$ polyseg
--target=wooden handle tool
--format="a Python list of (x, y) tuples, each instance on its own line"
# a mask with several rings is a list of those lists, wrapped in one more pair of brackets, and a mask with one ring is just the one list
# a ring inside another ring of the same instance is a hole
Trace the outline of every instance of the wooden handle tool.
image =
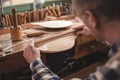
[(18, 23), (17, 16), (16, 9), (12, 9), (12, 13), (13, 21), (13, 26), (14, 28), (18, 27)]

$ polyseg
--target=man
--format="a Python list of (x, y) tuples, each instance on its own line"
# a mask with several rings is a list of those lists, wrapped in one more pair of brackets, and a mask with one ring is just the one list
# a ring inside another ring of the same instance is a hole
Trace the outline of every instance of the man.
[[(91, 31), (94, 35), (94, 36), (100, 40), (107, 42), (111, 45), (111, 49), (109, 54), (110, 58), (106, 64), (105, 65), (98, 68), (97, 71), (92, 74), (87, 78), (83, 79), (84, 80), (120, 80), (120, 0), (72, 0), (75, 7), (76, 11), (79, 16)], [(36, 80), (62, 80), (58, 76), (53, 73), (44, 65), (39, 57), (40, 57), (39, 52), (33, 45), (29, 45), (25, 50), (24, 52), (24, 56), (29, 63), (30, 63), (32, 72), (33, 72), (33, 78)], [(81, 31), (77, 32), (81, 34)], [(75, 80), (77, 80), (76, 78)]]

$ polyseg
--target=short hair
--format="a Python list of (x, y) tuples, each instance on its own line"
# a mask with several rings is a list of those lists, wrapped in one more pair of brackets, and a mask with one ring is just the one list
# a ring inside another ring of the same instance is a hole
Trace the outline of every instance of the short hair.
[(99, 17), (103, 16), (110, 20), (120, 19), (120, 0), (73, 0), (74, 5), (75, 5), (78, 11), (78, 8), (81, 12), (81, 14), (84, 13), (85, 10), (90, 10), (96, 17), (101, 18)]

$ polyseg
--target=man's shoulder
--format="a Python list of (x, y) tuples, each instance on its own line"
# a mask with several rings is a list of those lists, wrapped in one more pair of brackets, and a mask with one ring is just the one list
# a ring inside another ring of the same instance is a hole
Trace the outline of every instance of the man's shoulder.
[(120, 47), (119, 50), (114, 54), (116, 55), (114, 55), (107, 61), (106, 66), (108, 66), (112, 64), (112, 63), (116, 61), (120, 63)]

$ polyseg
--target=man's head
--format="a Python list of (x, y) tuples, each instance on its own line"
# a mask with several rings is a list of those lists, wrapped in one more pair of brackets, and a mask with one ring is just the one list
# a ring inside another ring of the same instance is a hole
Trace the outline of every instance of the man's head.
[(103, 33), (108, 30), (107, 29), (111, 28), (107, 26), (109, 25), (107, 24), (113, 23), (117, 21), (120, 21), (120, 0), (72, 0), (72, 2), (74, 6), (79, 17), (81, 17), (81, 18), (88, 27), (95, 35), (97, 37), (104, 40), (103, 38), (105, 38), (102, 36), (106, 35)]

